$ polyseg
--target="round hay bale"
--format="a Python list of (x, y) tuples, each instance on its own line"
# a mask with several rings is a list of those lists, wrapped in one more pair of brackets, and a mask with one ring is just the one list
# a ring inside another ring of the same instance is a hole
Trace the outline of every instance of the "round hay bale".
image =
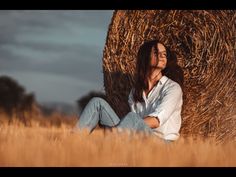
[(184, 84), (183, 88), (184, 96), (184, 102), (182, 114), (183, 121), (181, 133), (185, 135), (202, 135), (206, 137), (214, 135), (219, 141), (226, 140), (235, 140), (236, 134), (236, 112), (235, 108), (236, 104), (236, 24), (236, 10), (137, 10), (119, 11), (114, 12), (108, 32), (105, 46), (103, 54), (103, 61), (104, 83), (105, 90), (108, 101), (119, 116), (122, 117), (129, 111), (128, 100), (128, 95), (133, 83), (137, 53), (140, 46), (145, 40), (158, 39), (167, 45), (176, 53), (178, 63), (183, 70), (184, 78)]

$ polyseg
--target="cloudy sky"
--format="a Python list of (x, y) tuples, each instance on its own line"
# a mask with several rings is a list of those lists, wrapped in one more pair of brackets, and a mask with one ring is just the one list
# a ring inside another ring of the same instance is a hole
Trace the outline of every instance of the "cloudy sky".
[(34, 10), (29, 11), (1, 10), (0, 13), (0, 75), (8, 75), (12, 77), (25, 87), (26, 91), (34, 93), (38, 102), (62, 102), (74, 104), (76, 100), (87, 93), (92, 90), (103, 91), (102, 55), (107, 33), (108, 27), (111, 21), (113, 10), (103, 10), (51, 10), (47, 11), (43, 10), (38, 11)]

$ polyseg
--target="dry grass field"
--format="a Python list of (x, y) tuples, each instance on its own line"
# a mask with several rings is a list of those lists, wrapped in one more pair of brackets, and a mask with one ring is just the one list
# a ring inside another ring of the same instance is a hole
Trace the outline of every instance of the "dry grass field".
[(14, 123), (10, 125), (2, 123), (0, 126), (0, 167), (46, 167), (82, 167), (86, 166), (95, 167), (145, 167), (149, 166), (160, 167), (171, 167), (175, 166), (179, 167), (220, 166), (225, 167), (232, 166), (236, 166), (236, 142), (230, 142), (222, 144), (216, 143), (213, 138), (204, 140), (196, 137), (185, 138), (181, 137), (178, 141), (171, 144), (167, 144), (154, 137), (149, 137), (139, 134), (135, 134), (118, 133), (114, 131), (104, 131), (100, 129), (95, 130), (91, 135), (87, 135), (83, 132), (71, 133), (72, 124), (63, 123), (58, 126), (53, 125), (47, 126), (43, 126), (34, 120), (30, 126), (26, 127), (18, 123)]

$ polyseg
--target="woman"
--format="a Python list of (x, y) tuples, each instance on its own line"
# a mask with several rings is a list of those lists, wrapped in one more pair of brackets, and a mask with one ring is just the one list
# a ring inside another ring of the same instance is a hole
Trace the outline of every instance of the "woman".
[(83, 111), (78, 122), (77, 123), (75, 129), (82, 129), (87, 128), (91, 133), (98, 123), (108, 127), (115, 127), (119, 130), (123, 130), (127, 129), (135, 131), (139, 131), (155, 135), (167, 141), (173, 141), (178, 139), (181, 125), (182, 96), (183, 95), (181, 87), (177, 82), (166, 76), (171, 71), (171, 67), (176, 62), (176, 58), (172, 57), (169, 49), (162, 43), (156, 40), (152, 40), (143, 43), (138, 52), (136, 70), (136, 74), (134, 87), (130, 92), (128, 100), (131, 110), (127, 115), (120, 120), (114, 111), (104, 99), (96, 97), (90, 100)]

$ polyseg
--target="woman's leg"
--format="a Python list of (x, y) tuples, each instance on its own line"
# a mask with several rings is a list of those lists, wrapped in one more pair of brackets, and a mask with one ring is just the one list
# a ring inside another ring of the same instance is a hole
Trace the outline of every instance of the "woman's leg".
[(118, 130), (122, 130), (126, 129), (139, 132), (144, 132), (152, 135), (153, 131), (144, 121), (139, 115), (133, 112), (129, 112), (120, 122), (117, 126)]
[(75, 129), (80, 129), (87, 128), (89, 131), (90, 132), (97, 126), (98, 122), (103, 125), (110, 127), (116, 126), (120, 121), (119, 117), (118, 117), (114, 111), (107, 102), (103, 99), (98, 97), (95, 97), (91, 99), (84, 109), (75, 127)]

